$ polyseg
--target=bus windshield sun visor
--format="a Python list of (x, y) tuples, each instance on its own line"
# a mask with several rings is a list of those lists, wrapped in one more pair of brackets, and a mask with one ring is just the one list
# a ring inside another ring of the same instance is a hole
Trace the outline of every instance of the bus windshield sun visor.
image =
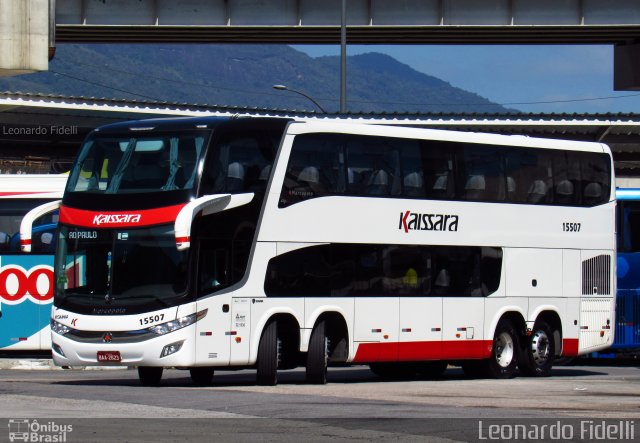
[(176, 246), (179, 251), (185, 250), (190, 247), (190, 235), (192, 223), (197, 214), (202, 212), (202, 215), (208, 215), (220, 212), (248, 204), (254, 199), (254, 193), (244, 193), (242, 194), (219, 194), (204, 196), (190, 202), (179, 212), (175, 222), (175, 232)]

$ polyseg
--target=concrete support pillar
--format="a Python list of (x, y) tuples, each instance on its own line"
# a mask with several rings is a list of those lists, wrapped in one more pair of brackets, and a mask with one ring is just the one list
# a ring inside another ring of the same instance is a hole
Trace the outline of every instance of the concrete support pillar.
[(0, 76), (9, 76), (38, 71), (48, 70), (49, 44), (49, 0), (0, 0)]
[(614, 90), (640, 90), (640, 44), (636, 43), (634, 44), (616, 45), (614, 48)]

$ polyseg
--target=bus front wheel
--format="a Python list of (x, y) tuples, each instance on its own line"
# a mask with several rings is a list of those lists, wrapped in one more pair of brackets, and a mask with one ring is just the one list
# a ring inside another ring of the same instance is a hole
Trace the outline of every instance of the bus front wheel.
[(138, 372), (139, 380), (143, 386), (158, 386), (161, 380), (163, 372), (163, 367), (152, 367), (138, 366)]
[(554, 362), (555, 352), (555, 345), (551, 328), (546, 322), (540, 320), (535, 322), (531, 335), (524, 338), (521, 353), (519, 365), (520, 371), (523, 375), (529, 376), (542, 377), (549, 375)]
[(257, 385), (275, 386), (277, 383), (277, 371), (281, 355), (280, 354), (281, 344), (278, 338), (277, 331), (277, 322), (271, 321), (264, 329), (258, 346), (257, 367)]
[(325, 332), (325, 321), (320, 321), (313, 330), (310, 338), (309, 347), (307, 354), (306, 375), (306, 379), (308, 383), (317, 384), (327, 384), (328, 350), (328, 339)]
[(190, 374), (193, 384), (197, 386), (206, 386), (212, 384), (214, 373), (214, 367), (194, 367), (190, 369)]

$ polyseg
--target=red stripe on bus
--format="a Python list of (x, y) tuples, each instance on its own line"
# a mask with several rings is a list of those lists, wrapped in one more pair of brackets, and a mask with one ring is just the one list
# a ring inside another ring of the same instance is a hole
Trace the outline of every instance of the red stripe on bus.
[(134, 211), (130, 210), (122, 211), (91, 211), (65, 207), (61, 207), (59, 221), (63, 223), (77, 226), (103, 228), (137, 227), (163, 224), (174, 222), (179, 212), (187, 204), (179, 204), (179, 205)]
[(563, 343), (562, 356), (565, 357), (565, 356), (572, 357), (578, 355), (579, 345), (579, 340), (571, 338), (564, 338)]
[(447, 359), (476, 359), (487, 358), (491, 356), (492, 340), (478, 340), (456, 341), (443, 341), (445, 342), (435, 341), (405, 342), (395, 343), (363, 343), (359, 344), (354, 360), (356, 362), (399, 361), (413, 361)]
[(34, 191), (30, 192), (0, 192), (0, 197), (15, 196), (27, 195), (44, 194), (50, 193), (53, 191)]

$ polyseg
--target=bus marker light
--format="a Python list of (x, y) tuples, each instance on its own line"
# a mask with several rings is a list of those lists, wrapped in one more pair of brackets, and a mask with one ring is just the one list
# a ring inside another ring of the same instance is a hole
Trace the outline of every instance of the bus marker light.
[(402, 332), (411, 332), (411, 328), (404, 328), (403, 327)]
[(388, 339), (389, 337), (386, 333), (383, 337), (384, 339)]
[(461, 338), (461, 334), (457, 333), (456, 334), (456, 338)]
[(380, 329), (372, 329), (371, 332), (374, 333), (380, 333), (383, 331)]
[(200, 336), (212, 336), (212, 332), (211, 331), (208, 331), (204, 332), (200, 332)]
[(236, 343), (240, 343), (242, 340), (242, 338), (238, 336), (235, 338)]
[(233, 336), (237, 335), (237, 331), (228, 331), (224, 334), (227, 336)]
[(600, 337), (604, 337), (605, 334), (604, 331), (600, 331)]

